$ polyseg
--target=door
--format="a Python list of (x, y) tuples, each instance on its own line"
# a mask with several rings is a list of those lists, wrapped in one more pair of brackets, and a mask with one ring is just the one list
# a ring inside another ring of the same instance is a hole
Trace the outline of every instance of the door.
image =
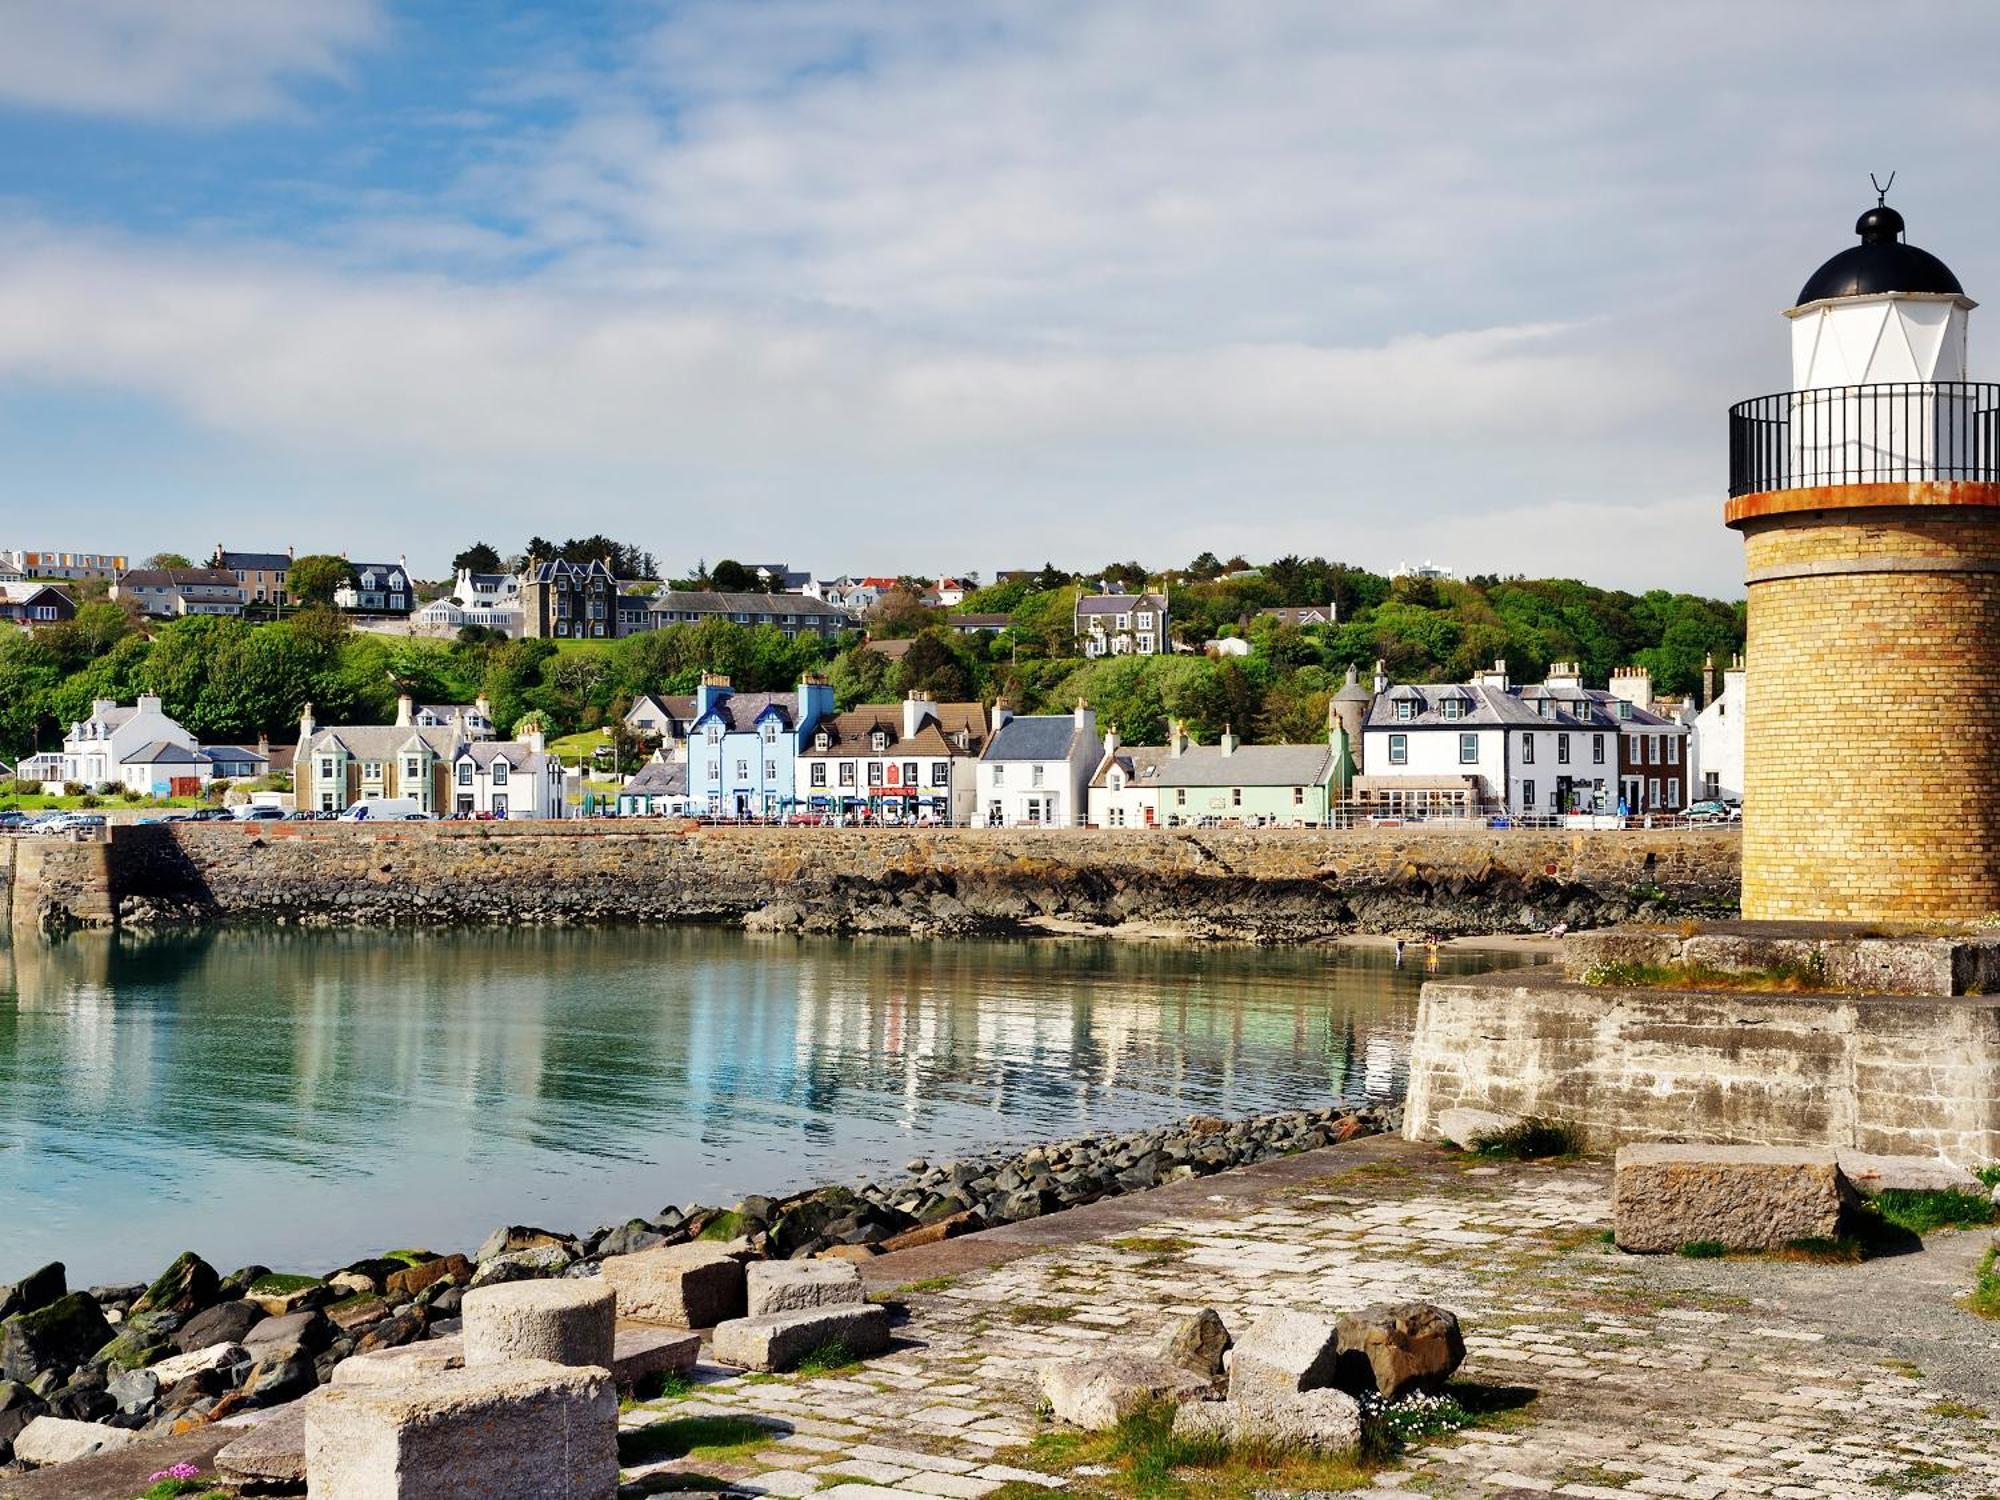
[(491, 799), (492, 812), (496, 818), (505, 819), (508, 815), (508, 798), (506, 794), (494, 794)]

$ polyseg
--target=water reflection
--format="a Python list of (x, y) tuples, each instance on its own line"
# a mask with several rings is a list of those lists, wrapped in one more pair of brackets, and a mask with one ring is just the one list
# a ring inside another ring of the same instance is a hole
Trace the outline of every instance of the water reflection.
[[(183, 1247), (220, 1261), (319, 1266), (393, 1243), (472, 1244), (495, 1222), (536, 1218), (575, 1228), (694, 1198), (711, 1202), (897, 1164), (906, 1156), (1118, 1127), (1200, 1110), (1225, 1114), (1398, 1093), (1419, 974), (1384, 952), (1203, 950), (1082, 943), (803, 942), (709, 930), (423, 934), (230, 932), (143, 943), (100, 938), (0, 948), (0, 1276), (57, 1257), (84, 1279), (145, 1276)], [(1478, 967), (1480, 959), (1446, 954), (1445, 968)]]

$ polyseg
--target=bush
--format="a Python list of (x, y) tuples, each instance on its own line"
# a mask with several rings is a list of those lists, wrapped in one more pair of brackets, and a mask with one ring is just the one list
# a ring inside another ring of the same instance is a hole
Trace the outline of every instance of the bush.
[(93, 793), (86, 793), (78, 799), (78, 806), (85, 809), (93, 809), (103, 806), (103, 798)]
[(122, 789), (119, 782), (108, 780), (98, 782), (91, 790), (99, 796), (115, 795)]
[(1528, 1161), (1559, 1157), (1570, 1157), (1580, 1154), (1583, 1144), (1582, 1134), (1574, 1125), (1548, 1118), (1534, 1117), (1502, 1130), (1474, 1137), (1468, 1144), (1473, 1154), (1486, 1158)]
[(1712, 1240), (1697, 1240), (1688, 1242), (1679, 1247), (1678, 1253), (1684, 1258), (1695, 1259), (1722, 1259), (1726, 1253), (1726, 1248), (1722, 1243)]
[(1979, 1316), (1990, 1319), (2000, 1319), (2000, 1265), (1996, 1265), (1996, 1260), (2000, 1260), (2000, 1250), (1989, 1247), (1981, 1260), (1974, 1289), (1965, 1303), (1969, 1310)]
[(72, 797), (81, 796), (88, 790), (84, 783), (76, 781), (65, 781), (62, 785), (64, 795)]

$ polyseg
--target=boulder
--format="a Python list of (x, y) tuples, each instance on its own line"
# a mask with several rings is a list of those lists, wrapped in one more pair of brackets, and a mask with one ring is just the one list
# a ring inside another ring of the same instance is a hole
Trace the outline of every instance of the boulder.
[(29, 1385), (42, 1375), (64, 1375), (87, 1360), (114, 1338), (113, 1330), (96, 1303), (86, 1293), (70, 1293), (37, 1310), (13, 1316), (0, 1325), (0, 1377)]
[(635, 1219), (606, 1231), (594, 1247), (593, 1253), (605, 1256), (630, 1254), (663, 1246), (669, 1242), (669, 1237), (655, 1229), (644, 1220)]
[(620, 1319), (684, 1328), (707, 1328), (744, 1315), (747, 1309), (745, 1272), (741, 1263), (719, 1245), (689, 1244), (606, 1258), (602, 1264), (602, 1280), (615, 1290)]
[(261, 1304), (245, 1299), (219, 1303), (193, 1316), (175, 1332), (172, 1341), (182, 1353), (209, 1348), (219, 1344), (237, 1344), (267, 1316)]
[(1276, 1311), (1264, 1313), (1234, 1344), (1230, 1365), (1229, 1396), (1236, 1400), (1262, 1394), (1282, 1396), (1333, 1385), (1338, 1356), (1337, 1327), (1333, 1320), (1305, 1313)]
[(1143, 1408), (1161, 1401), (1193, 1400), (1209, 1393), (1211, 1383), (1195, 1373), (1169, 1361), (1125, 1354), (1107, 1354), (1052, 1361), (1041, 1366), (1040, 1387), (1054, 1418), (1089, 1431), (1109, 1430)]
[(1668, 1253), (1692, 1242), (1716, 1242), (1731, 1250), (1773, 1250), (1805, 1238), (1835, 1239), (1854, 1196), (1832, 1150), (1757, 1146), (1640, 1144), (1621, 1147), (1616, 1158), (1613, 1203), (1615, 1241), (1622, 1250), (1646, 1253)]
[(0, 1465), (4, 1465), (10, 1453), (13, 1439), (30, 1421), (47, 1410), (46, 1403), (25, 1385), (9, 1381), (0, 1381)]
[(880, 1249), (884, 1252), (893, 1252), (932, 1244), (961, 1235), (976, 1232), (985, 1226), (976, 1211), (960, 1210), (929, 1221), (916, 1228), (891, 1236), (881, 1242)]
[(875, 1258), (884, 1252), (882, 1245), (870, 1244), (843, 1245), (831, 1246), (819, 1252), (819, 1259), (846, 1261), (857, 1264)]
[(30, 1420), (14, 1438), (14, 1454), (17, 1461), (35, 1467), (65, 1463), (97, 1453), (130, 1446), (138, 1440), (134, 1432), (100, 1424), (43, 1415)]
[(609, 1368), (613, 1355), (617, 1294), (600, 1279), (580, 1280), (561, 1279), (490, 1286), (468, 1292), (463, 1303), (463, 1342), (465, 1363), (468, 1368), (520, 1359), (538, 1360), (560, 1365)]
[(181, 1254), (128, 1309), (132, 1316), (161, 1312), (171, 1312), (185, 1319), (213, 1304), (219, 1296), (220, 1277), (212, 1267), (192, 1251)]
[(1373, 1391), (1390, 1402), (1413, 1390), (1436, 1391), (1463, 1362), (1465, 1348), (1457, 1317), (1449, 1311), (1424, 1302), (1377, 1304), (1340, 1317), (1337, 1324), (1338, 1358), (1334, 1383), (1354, 1396)]
[(117, 1326), (110, 1340), (92, 1356), (93, 1360), (112, 1370), (136, 1369), (146, 1367), (176, 1352), (170, 1337), (174, 1314), (149, 1314), (128, 1319)]
[(296, 1489), (304, 1486), (306, 1479), (305, 1452), (305, 1402), (301, 1400), (271, 1408), (240, 1437), (235, 1438), (215, 1454), (215, 1467), (225, 1476), (271, 1488)]
[(299, 1353), (311, 1356), (323, 1350), (334, 1340), (334, 1327), (319, 1311), (302, 1311), (278, 1317), (269, 1318), (253, 1327), (241, 1342), (245, 1350), (252, 1358), (262, 1361), (276, 1355), (281, 1357)]
[(117, 1372), (109, 1378), (106, 1389), (121, 1413), (134, 1414), (149, 1411), (158, 1400), (162, 1387), (161, 1378), (150, 1368)]
[(321, 1497), (477, 1495), (482, 1500), (613, 1500), (618, 1490), (617, 1395), (608, 1373), (595, 1369), (522, 1360), (444, 1373), (417, 1385), (333, 1385), (315, 1393), (305, 1407), (305, 1462), (310, 1492)]
[(386, 1277), (386, 1293), (392, 1301), (409, 1300), (446, 1277), (467, 1283), (474, 1274), (474, 1264), (461, 1254), (454, 1254), (411, 1266), (405, 1266)]
[(756, 1262), (745, 1268), (747, 1316), (755, 1317), (819, 1307), (859, 1304), (866, 1300), (859, 1271), (854, 1265), (840, 1260)]
[(159, 1379), (162, 1387), (170, 1387), (191, 1376), (211, 1369), (225, 1369), (247, 1358), (246, 1351), (239, 1343), (223, 1342), (164, 1359), (146, 1368)]
[(1181, 1321), (1168, 1338), (1165, 1356), (1169, 1362), (1212, 1382), (1221, 1380), (1225, 1372), (1224, 1354), (1231, 1348), (1232, 1340), (1219, 1315), (1213, 1309), (1205, 1308)]
[(721, 1322), (711, 1335), (711, 1353), (718, 1362), (756, 1371), (775, 1372), (790, 1369), (806, 1356), (836, 1344), (852, 1357), (867, 1357), (887, 1350), (890, 1340), (887, 1310), (878, 1304), (823, 1307)]
[(1858, 1192), (1872, 1196), (1888, 1190), (1923, 1191), (1956, 1191), (1985, 1195), (1988, 1189), (1968, 1170), (1940, 1158), (1877, 1155), (1842, 1149), (1836, 1152), (1836, 1159), (1842, 1173)]
[(470, 1278), (470, 1288), (558, 1276), (570, 1266), (572, 1258), (562, 1246), (552, 1244), (499, 1253), (480, 1262)]
[(1185, 1404), (1176, 1411), (1173, 1429), (1176, 1437), (1233, 1445), (1242, 1444), (1274, 1452), (1306, 1452), (1323, 1458), (1353, 1455), (1361, 1443), (1360, 1405), (1347, 1393), (1325, 1387), (1302, 1392), (1282, 1393), (1261, 1390), (1241, 1398)]
[(13, 1285), (0, 1285), (0, 1321), (20, 1313), (37, 1311), (68, 1294), (64, 1263), (53, 1262), (35, 1271)]
[(528, 1226), (507, 1226), (495, 1230), (473, 1255), (472, 1260), (481, 1265), (500, 1255), (529, 1250), (552, 1248), (564, 1251), (566, 1256), (573, 1252), (573, 1242), (567, 1237), (551, 1231)]
[(1507, 1131), (1523, 1123), (1519, 1116), (1464, 1107), (1441, 1110), (1434, 1119), (1437, 1136), (1447, 1143), (1469, 1150), (1481, 1139)]

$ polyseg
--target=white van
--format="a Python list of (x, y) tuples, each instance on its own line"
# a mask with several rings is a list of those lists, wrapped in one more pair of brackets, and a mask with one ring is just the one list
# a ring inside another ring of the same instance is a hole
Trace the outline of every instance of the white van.
[(430, 820), (430, 815), (422, 811), (415, 798), (365, 798), (353, 804), (339, 816), (339, 821), (360, 822), (372, 822)]

